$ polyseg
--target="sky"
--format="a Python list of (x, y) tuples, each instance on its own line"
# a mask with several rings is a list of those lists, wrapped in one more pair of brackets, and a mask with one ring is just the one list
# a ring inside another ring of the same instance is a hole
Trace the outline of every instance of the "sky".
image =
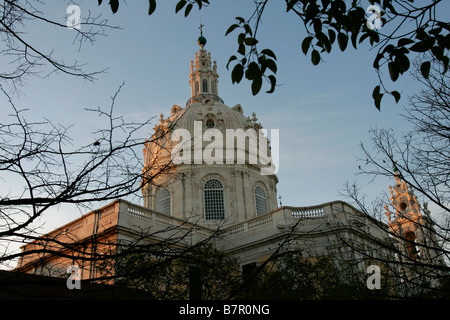
[[(47, 119), (66, 126), (73, 125), (71, 133), (83, 140), (83, 134), (96, 128), (98, 119), (90, 117), (84, 108), (109, 107), (111, 99), (121, 84), (124, 83), (115, 105), (115, 112), (129, 120), (139, 121), (155, 117), (155, 125), (161, 113), (167, 116), (174, 103), (184, 107), (190, 96), (189, 77), (190, 63), (199, 47), (197, 43), (200, 20), (203, 25), (203, 34), (207, 40), (206, 48), (217, 62), (219, 77), (218, 94), (230, 108), (240, 103), (246, 116), (254, 113), (265, 129), (280, 129), (280, 161), (277, 190), (284, 206), (311, 206), (335, 200), (348, 200), (339, 195), (346, 182), (358, 181), (363, 188), (362, 192), (372, 196), (388, 191), (388, 185), (395, 182), (388, 179), (378, 179), (372, 183), (370, 177), (358, 176), (358, 160), (364, 156), (359, 143), (370, 144), (370, 129), (391, 128), (400, 133), (410, 129), (410, 125), (401, 117), (407, 96), (420, 89), (408, 75), (402, 76), (399, 83), (391, 83), (385, 74), (386, 83), (404, 96), (397, 105), (392, 97), (384, 97), (381, 111), (376, 109), (371, 96), (373, 88), (378, 84), (378, 78), (372, 64), (377, 51), (364, 46), (357, 50), (351, 48), (342, 54), (336, 46), (329, 55), (323, 55), (324, 62), (315, 67), (301, 51), (301, 40), (305, 33), (302, 23), (293, 15), (288, 14), (274, 2), (269, 2), (259, 33), (259, 49), (270, 48), (276, 53), (278, 66), (277, 79), (279, 86), (273, 94), (266, 94), (263, 89), (256, 97), (251, 94), (250, 83), (244, 80), (239, 84), (231, 84), (231, 70), (226, 69), (227, 59), (237, 51), (236, 33), (225, 36), (225, 32), (238, 16), (248, 17), (253, 9), (253, 2), (240, 0), (211, 1), (212, 5), (199, 11), (194, 9), (186, 19), (182, 13), (175, 14), (176, 0), (159, 2), (155, 13), (148, 17), (148, 1), (121, 1), (119, 11), (112, 15), (106, 0), (100, 7), (92, 0), (79, 2), (82, 19), (90, 11), (93, 16), (99, 14), (120, 29), (106, 29), (106, 36), (100, 36), (94, 44), (84, 43), (81, 47), (76, 43), (74, 30), (50, 27), (36, 22), (25, 25), (25, 37), (47, 52), (52, 48), (54, 57), (60, 57), (69, 63), (75, 60), (86, 64), (85, 71), (108, 69), (91, 82), (61, 74), (43, 78), (29, 78), (16, 102), (18, 106), (30, 109), (27, 114), (32, 119)], [(46, 215), (46, 230), (60, 226), (78, 217), (81, 213), (59, 209), (58, 214)], [(45, 5), (44, 9), (47, 16), (65, 24), (67, 3)]]

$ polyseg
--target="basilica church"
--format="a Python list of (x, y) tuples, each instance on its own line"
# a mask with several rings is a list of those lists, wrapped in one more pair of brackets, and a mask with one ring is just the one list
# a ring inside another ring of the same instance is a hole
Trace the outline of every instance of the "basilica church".
[[(99, 209), (92, 211), (22, 247), (23, 254), (29, 251), (38, 252), (21, 257), (16, 270), (26, 273), (68, 276), (66, 271), (69, 266), (78, 265), (82, 279), (92, 279), (99, 276), (99, 269), (95, 260), (82, 258), (84, 254), (100, 255), (119, 244), (142, 241), (167, 243), (171, 239), (178, 239), (175, 246), (188, 247), (209, 239), (216, 249), (237, 260), (241, 271), (260, 264), (281, 250), (298, 250), (304, 259), (330, 255), (338, 264), (344, 259), (354, 259), (362, 272), (376, 262), (374, 253), (381, 255), (386, 244), (393, 241), (387, 230), (406, 236), (407, 242), (397, 244), (405, 255), (418, 260), (418, 255), (432, 259), (436, 254), (433, 250), (417, 252), (413, 243), (431, 239), (427, 233), (417, 226), (428, 224), (428, 212), (420, 208), (416, 198), (406, 184), (397, 176), (391, 189), (393, 213), (386, 209), (389, 224), (378, 221), (344, 201), (333, 201), (306, 207), (279, 206), (277, 199), (277, 156), (278, 149), (276, 132), (269, 133), (258, 120), (250, 105), (246, 111), (241, 105), (228, 106), (220, 96), (217, 65), (206, 48), (206, 39), (202, 36), (198, 39), (199, 49), (190, 65), (189, 80), (191, 91), (185, 106), (175, 105), (162, 113), (152, 136), (146, 142), (143, 152), (145, 163), (142, 182), (142, 203), (138, 204), (119, 199)], [(367, 252), (371, 252), (371, 259), (367, 259)], [(48, 249), (39, 253), (39, 247)]]

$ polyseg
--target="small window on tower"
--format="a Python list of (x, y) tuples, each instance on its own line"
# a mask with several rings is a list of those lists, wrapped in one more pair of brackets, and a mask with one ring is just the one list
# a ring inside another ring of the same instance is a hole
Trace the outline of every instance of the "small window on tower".
[(400, 209), (403, 211), (406, 210), (407, 206), (408, 205), (404, 202), (403, 201), (400, 205)]
[(202, 84), (203, 86), (203, 91), (204, 93), (208, 92), (208, 81), (205, 79), (204, 79)]
[(406, 245), (409, 258), (415, 260), (418, 258), (419, 252), (416, 242), (416, 237), (414, 233), (415, 232), (409, 231), (405, 233), (405, 235)]

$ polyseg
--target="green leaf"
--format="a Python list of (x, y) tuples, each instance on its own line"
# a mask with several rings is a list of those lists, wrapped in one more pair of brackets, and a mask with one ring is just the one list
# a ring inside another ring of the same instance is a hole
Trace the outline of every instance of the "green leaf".
[(389, 62), (388, 65), (389, 72), (391, 79), (391, 80), (395, 82), (398, 79), (399, 75), (399, 70), (398, 65), (394, 62)]
[(380, 87), (379, 85), (375, 87), (373, 91), (372, 96), (374, 100), (374, 103), (377, 109), (380, 110), (380, 106), (381, 100), (383, 96), (384, 95), (380, 93)]
[(445, 56), (442, 59), (443, 64), (444, 68), (442, 72), (442, 74), (445, 74), (447, 72), (450, 60), (449, 57)]
[(247, 46), (253, 46), (257, 44), (258, 42), (258, 40), (254, 38), (245, 38), (245, 40), (244, 41)]
[(245, 32), (251, 36), (253, 35), (251, 28), (248, 24), (245, 24), (244, 26)]
[(348, 43), (348, 37), (347, 35), (343, 33), (339, 33), (337, 38), (338, 40), (339, 47), (341, 51), (345, 51), (346, 48)]
[[(307, 22), (311, 21), (315, 19), (319, 16), (320, 12), (320, 11), (316, 2), (315, 4), (315, 1), (311, 1), (306, 7), (305, 12), (305, 22)], [(308, 2), (310, 1), (308, 1), (302, 0), (303, 3)]]
[(408, 57), (404, 54), (400, 54), (397, 56), (398, 60), (399, 71), (402, 73), (406, 72), (409, 68), (410, 66), (410, 62)]
[(241, 17), (235, 17), (235, 19), (239, 21), (241, 23), (245, 23), (245, 19)]
[(226, 36), (233, 31), (238, 27), (239, 27), (238, 24), (234, 24), (230, 26), (227, 30), (225, 34), (225, 36)]
[(444, 55), (444, 48), (439, 46), (435, 46), (431, 48), (431, 51), (435, 57), (439, 60), (441, 60)]
[(252, 82), (251, 88), (252, 90), (252, 94), (254, 95), (258, 94), (262, 86), (262, 77), (257, 77), (259, 78), (255, 78)]
[(320, 55), (318, 51), (317, 50), (313, 50), (311, 54), (311, 60), (314, 65), (318, 65), (320, 61)]
[(398, 47), (402, 47), (408, 45), (415, 42), (414, 41), (414, 40), (407, 38), (402, 38), (398, 40), (398, 44), (397, 45)]
[(313, 27), (316, 34), (321, 33), (322, 33), (322, 23), (320, 19), (318, 19), (314, 21)]
[(398, 103), (401, 97), (400, 93), (397, 91), (393, 91), (390, 93), (394, 96), (396, 103)]
[(307, 38), (306, 36), (302, 42), (302, 50), (305, 55), (306, 55), (309, 49), (311, 42), (313, 38), (312, 36), (308, 36)]
[(370, 33), (368, 32), (366, 33), (365, 33), (360, 37), (359, 42), (360, 43), (362, 43), (366, 38), (370, 37)]
[(422, 63), (420, 69), (422, 74), (425, 79), (428, 79), (429, 75), (430, 68), (431, 64), (429, 61), (425, 61), (427, 62)]
[(238, 44), (240, 45), (244, 43), (246, 37), (245, 33), (240, 33), (238, 36)]
[(256, 62), (251, 62), (248, 67), (246, 71), (245, 75), (247, 79), (252, 80), (262, 77), (260, 68)]
[(263, 49), (261, 52), (261, 53), (273, 58), (274, 59), (276, 60), (276, 56), (272, 50), (268, 49)]
[(441, 33), (442, 29), (441, 25), (440, 27), (439, 25), (438, 27), (428, 31), (429, 34), (437, 35), (437, 34)]
[(332, 29), (328, 29), (329, 40), (331, 43), (335, 43), (334, 42), (336, 38), (336, 34)]
[(386, 53), (392, 53), (395, 49), (394, 45), (390, 44), (386, 46), (385, 46), (382, 52), (383, 54)]
[(357, 49), (357, 40), (358, 32), (353, 32), (351, 36), (351, 41), (354, 48)]
[(409, 50), (416, 52), (425, 52), (429, 50), (432, 46), (432, 42), (430, 41), (421, 41), (416, 43), (409, 48)]
[(379, 96), (380, 91), (380, 87), (379, 85), (375, 87), (373, 91), (372, 96), (374, 99), (378, 94)]
[(245, 45), (244, 44), (240, 44), (238, 48), (237, 52), (242, 55), (245, 55), (246, 49)]
[(237, 64), (233, 69), (231, 75), (232, 83), (238, 83), (242, 80), (244, 72), (244, 66), (241, 64)]
[(185, 15), (186, 18), (188, 16), (193, 7), (193, 5), (194, 4), (190, 3), (186, 6), (185, 12), (184, 16)]
[(156, 9), (156, 0), (149, 0), (149, 9), (148, 14), (151, 15)]
[(332, 45), (330, 41), (326, 35), (323, 33), (321, 32), (316, 34), (316, 37), (319, 41), (318, 45), (319, 45), (328, 53), (331, 51), (332, 47)]
[(270, 59), (267, 59), (266, 62), (267, 69), (268, 68), (274, 73), (278, 72), (277, 71), (277, 66), (275, 61)]
[(202, 5), (203, 5), (201, 0), (195, 0), (195, 1), (197, 4), (199, 8), (200, 11), (202, 7)]
[(378, 53), (373, 63), (373, 67), (376, 69), (379, 69), (380, 65), (379, 66), (379, 61), (383, 58), (383, 54), (382, 53)]
[(112, 12), (115, 13), (118, 11), (119, 3), (119, 1), (117, 0), (110, 0), (110, 2), (109, 2)]
[(370, 37), (370, 44), (373, 45), (375, 44), (373, 43), (378, 43), (380, 40), (379, 34), (377, 32), (373, 32), (372, 30)]
[(270, 76), (268, 77), (270, 81), (271, 85), (271, 86), (270, 90), (266, 91), (266, 93), (273, 93), (275, 91), (276, 83), (276, 77), (272, 75), (268, 75)]
[(229, 65), (232, 61), (237, 60), (237, 57), (234, 55), (230, 57), (226, 66), (227, 70), (229, 67)]
[(185, 0), (180, 0), (177, 4), (175, 10), (177, 14), (185, 5), (187, 1)]

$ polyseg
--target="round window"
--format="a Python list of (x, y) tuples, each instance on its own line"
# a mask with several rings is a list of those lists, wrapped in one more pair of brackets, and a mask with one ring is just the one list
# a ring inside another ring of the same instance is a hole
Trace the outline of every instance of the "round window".
[(207, 120), (206, 123), (206, 127), (211, 128), (215, 127), (213, 126), (215, 125), (213, 120)]

